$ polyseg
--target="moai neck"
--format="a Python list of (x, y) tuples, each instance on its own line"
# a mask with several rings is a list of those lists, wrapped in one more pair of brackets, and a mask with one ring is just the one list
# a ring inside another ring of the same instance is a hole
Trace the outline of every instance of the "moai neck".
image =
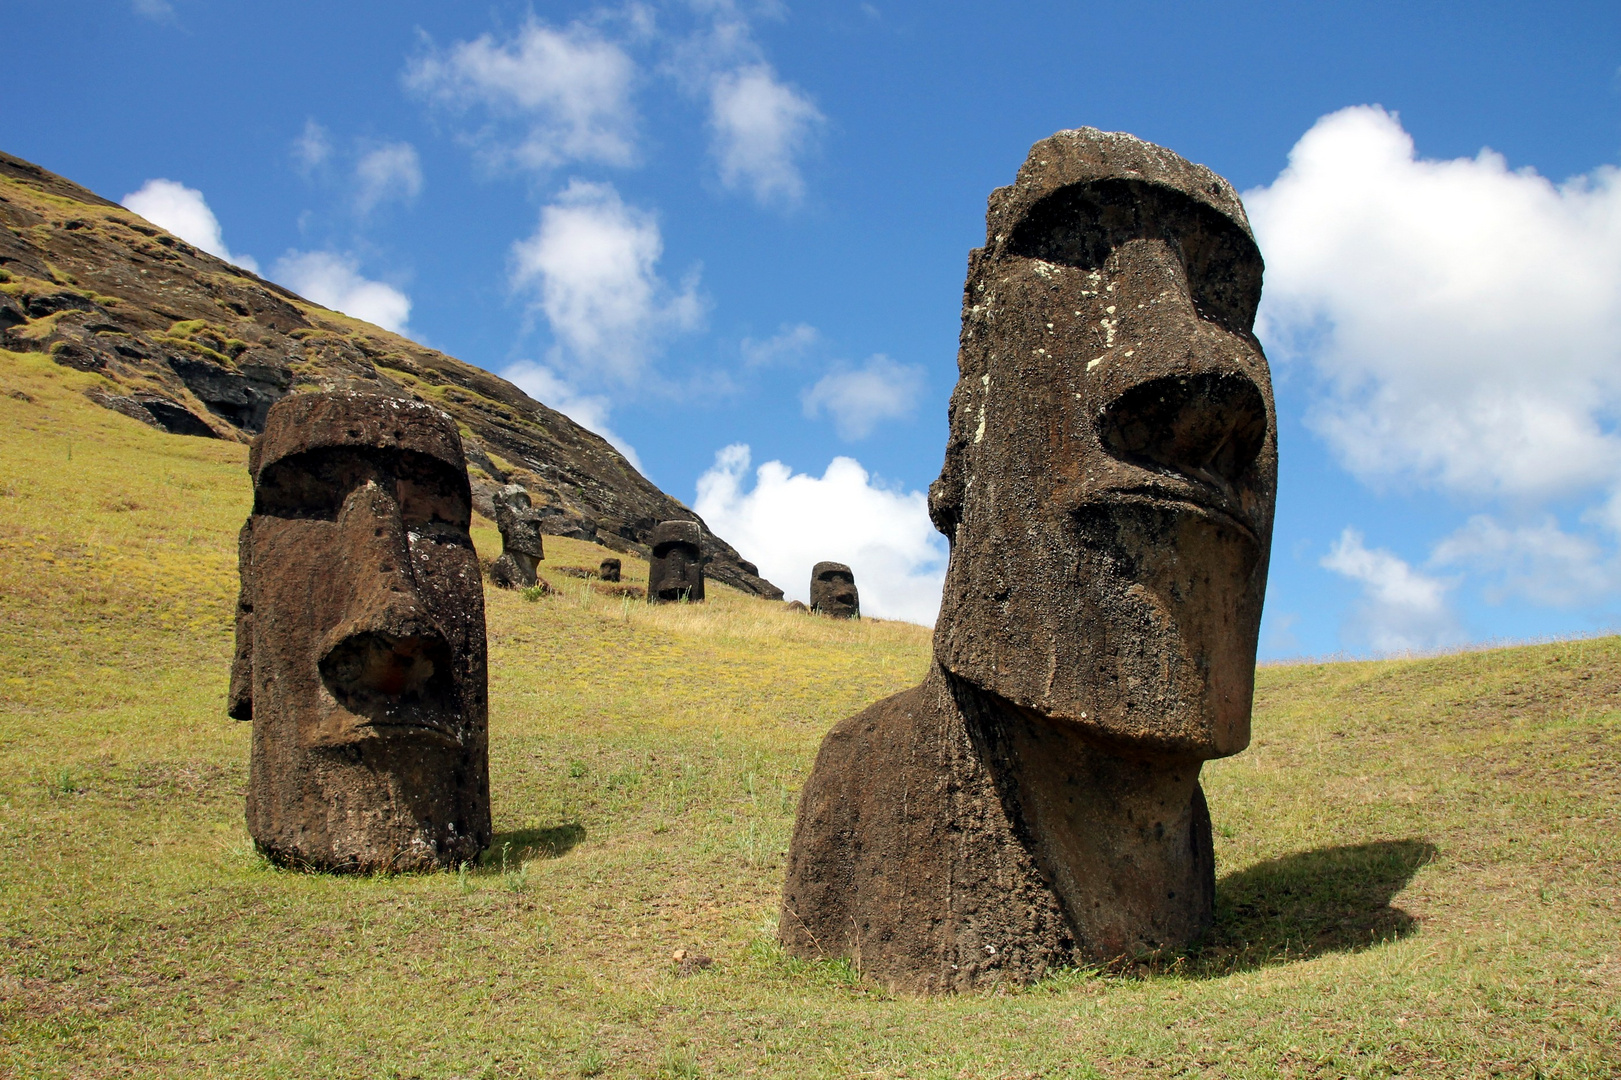
[(996, 781), (1007, 815), (1063, 906), (1082, 953), (1102, 963), (1188, 943), (1208, 928), (1215, 895), (1210, 819), (1198, 780), (1201, 760), (1147, 757), (1086, 738), (1076, 725), (1019, 708), (936, 666), (928, 678), (941, 680)]

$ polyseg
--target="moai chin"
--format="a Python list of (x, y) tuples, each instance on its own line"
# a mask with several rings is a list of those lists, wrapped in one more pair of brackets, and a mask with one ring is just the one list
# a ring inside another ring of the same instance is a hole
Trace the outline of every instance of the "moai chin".
[(855, 585), (852, 568), (842, 563), (823, 561), (813, 567), (810, 585), (810, 608), (830, 616), (840, 618), (859, 618), (859, 593)]
[(274, 404), (249, 453), (255, 503), (239, 539), (241, 584), (228, 712), (253, 724), (246, 824), (260, 850), (281, 864), (350, 872), (430, 869), (473, 859), (491, 840), (487, 753), (487, 660), (479, 564), (469, 536), (471, 499), (461, 442), (454, 421), (432, 407), (412, 400), (345, 392), (293, 395)]
[(521, 485), (509, 484), (498, 491), (493, 498), (497, 525), (503, 541), (503, 553), (490, 568), (491, 582), (502, 588), (518, 588), (532, 586), (538, 583), (538, 562), (544, 558), (542, 534), (540, 530), (540, 516), (532, 507), (529, 493)]
[(1276, 493), (1276, 426), (1267, 362), (1252, 331), (1263, 265), (1235, 190), (1210, 170), (1128, 135), (1082, 128), (1037, 142), (1013, 185), (991, 193), (985, 247), (970, 253), (945, 467), (930, 491), (930, 516), (952, 544), (931, 669), (922, 686), (878, 703), (830, 732), (804, 789), (790, 853), (779, 934), (791, 953), (847, 956), (887, 983), (929, 992), (996, 980), (1030, 982), (1054, 965), (1112, 960), (1189, 946), (1213, 920), (1214, 878), (1210, 820), (1198, 779), (1202, 761), (1237, 753), (1249, 743), (1254, 664)]
[(656, 603), (681, 601), (700, 602), (704, 600), (704, 579), (701, 549), (702, 533), (698, 522), (682, 520), (660, 522), (652, 531), (649, 570), (648, 600)]
[(600, 580), (606, 582), (619, 582), (621, 578), (621, 559), (609, 557), (601, 561), (598, 574)]

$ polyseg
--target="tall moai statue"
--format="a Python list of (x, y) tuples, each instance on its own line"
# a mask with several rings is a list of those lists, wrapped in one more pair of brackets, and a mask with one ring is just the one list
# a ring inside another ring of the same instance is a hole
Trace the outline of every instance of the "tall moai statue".
[(509, 484), (498, 491), (493, 498), (498, 529), (502, 537), (503, 552), (490, 568), (491, 582), (502, 588), (522, 588), (536, 585), (538, 581), (538, 562), (544, 558), (544, 552), (539, 513), (533, 510), (528, 491), (518, 484)]
[(649, 570), (648, 600), (655, 603), (679, 601), (698, 602), (704, 601), (704, 580), (701, 548), (702, 532), (698, 522), (682, 520), (660, 522), (652, 531)]
[(228, 712), (253, 726), (246, 818), (258, 849), (279, 863), (348, 872), (442, 868), (474, 858), (491, 840), (487, 745), (487, 667), (484, 610), (478, 561), (469, 536), (471, 499), (462, 445), (455, 423), (439, 410), (414, 400), (344, 392), (292, 395), (274, 404), (249, 454), (255, 504), (239, 538), (241, 584)]
[(833, 617), (853, 619), (860, 617), (859, 594), (854, 582), (853, 572), (849, 566), (835, 562), (826, 561), (815, 564), (812, 571), (810, 586), (810, 609)]
[(1275, 416), (1267, 362), (1252, 331), (1262, 280), (1262, 261), (1235, 190), (1214, 172), (1131, 136), (1082, 128), (1037, 142), (1013, 184), (990, 195), (986, 245), (970, 254), (944, 471), (929, 491), (930, 516), (952, 548), (926, 681), (839, 724), (826, 738), (800, 801), (778, 933), (798, 956), (844, 955), (892, 985), (931, 992), (997, 980), (1031, 982), (1053, 966), (1185, 948), (1212, 923), (1214, 887), (1211, 823), (1198, 778), (1203, 761), (1240, 752), (1249, 743), (1255, 655), (1268, 561), (1277, 476)]

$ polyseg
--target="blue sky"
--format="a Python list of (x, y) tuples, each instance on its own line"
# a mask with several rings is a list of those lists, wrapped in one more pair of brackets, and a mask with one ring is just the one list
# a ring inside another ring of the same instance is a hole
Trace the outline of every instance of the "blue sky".
[(1262, 655), (1358, 654), (1603, 630), (1621, 622), (1621, 194), (1621, 5), (1594, 4), (810, 4), (214, 3), (204, 0), (7, 4), (7, 105), (0, 113), (0, 147), (66, 175), (308, 294), (508, 377), (631, 449), (651, 479), (698, 510), (793, 596), (819, 557), (851, 562), (871, 614), (930, 619), (944, 550), (922, 516), (921, 494), (941, 464), (966, 252), (982, 240), (985, 195), (1010, 180), (1033, 140), (1076, 125), (1128, 131), (1213, 167), (1245, 192), (1268, 265), (1262, 327), (1278, 393), (1282, 477)]

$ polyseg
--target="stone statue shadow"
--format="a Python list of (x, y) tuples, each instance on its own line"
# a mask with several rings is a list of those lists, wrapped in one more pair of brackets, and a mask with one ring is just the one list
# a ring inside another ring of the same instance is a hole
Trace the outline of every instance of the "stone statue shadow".
[(504, 857), (507, 868), (515, 868), (530, 860), (559, 858), (585, 839), (586, 832), (583, 826), (575, 821), (554, 826), (529, 828), (496, 833), (489, 848), (481, 854), (478, 865), (480, 871), (502, 872)]
[(1434, 843), (1411, 838), (1323, 848), (1281, 856), (1223, 876), (1217, 883), (1215, 924), (1199, 943), (1175, 960), (1151, 962), (1150, 969), (1192, 977), (1213, 978), (1337, 952), (1355, 952), (1403, 938), (1417, 930), (1417, 919), (1391, 903), (1395, 896), (1438, 853)]

